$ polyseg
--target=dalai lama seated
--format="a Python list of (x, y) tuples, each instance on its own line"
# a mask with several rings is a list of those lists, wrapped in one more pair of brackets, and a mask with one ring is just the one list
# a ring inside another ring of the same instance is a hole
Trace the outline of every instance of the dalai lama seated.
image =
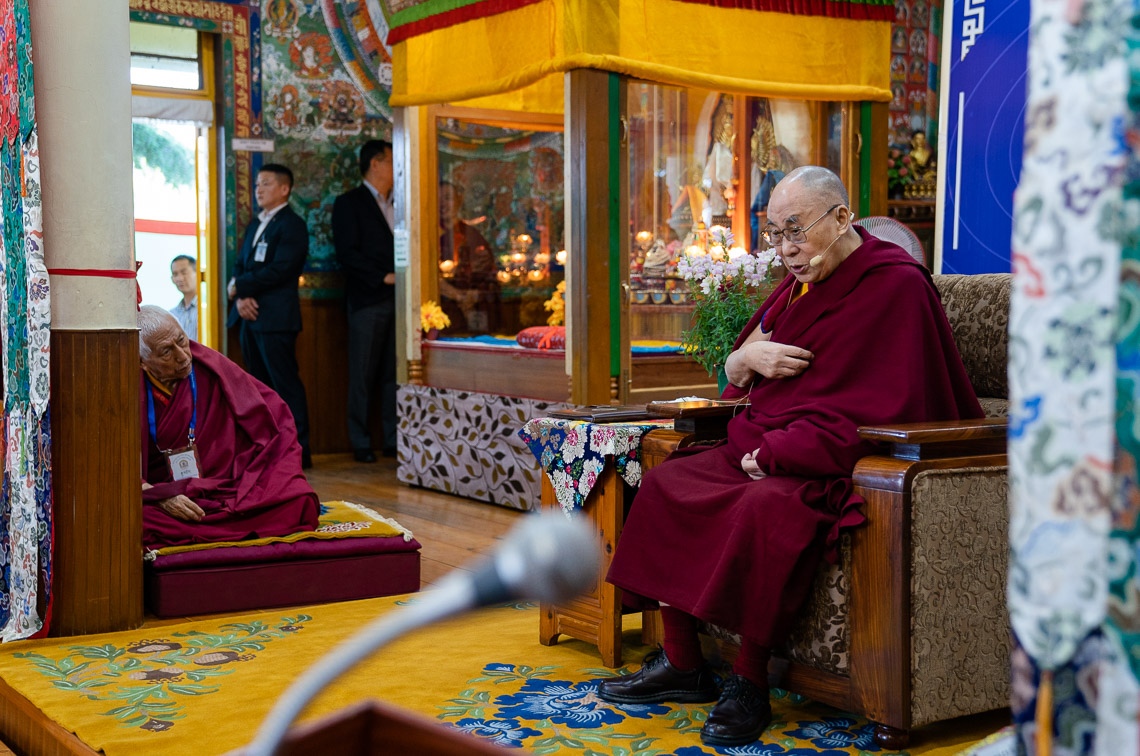
[(147, 305), (140, 310), (141, 413), (143, 492), (143, 539), (145, 548), (279, 536), (317, 528), (320, 502), (301, 470), (301, 452), (291, 411), (278, 395), (219, 353), (189, 340), (176, 320), (162, 308)]
[[(833, 172), (809, 165), (789, 173), (772, 191), (764, 233), (790, 273), (756, 312), (739, 337), (725, 365), (730, 385), (723, 398), (751, 400), (730, 420), (724, 444), (684, 448), (645, 475), (626, 521), (607, 579), (641, 603), (660, 602), (664, 652), (649, 655), (638, 673), (600, 681), (597, 696), (611, 703), (641, 705), (669, 702), (715, 702), (701, 729), (701, 741), (715, 747), (741, 746), (759, 738), (771, 721), (768, 682), (769, 649), (782, 643), (810, 591), (821, 559), (834, 555), (839, 528), (863, 522), (851, 476), (857, 460), (878, 450), (859, 436), (858, 426), (981, 417), (983, 413), (966, 374), (936, 290), (927, 271), (898, 246), (876, 238), (854, 225), (846, 188)], [(741, 648), (723, 685), (718, 685), (702, 654), (697, 632), (699, 619), (741, 635)]]

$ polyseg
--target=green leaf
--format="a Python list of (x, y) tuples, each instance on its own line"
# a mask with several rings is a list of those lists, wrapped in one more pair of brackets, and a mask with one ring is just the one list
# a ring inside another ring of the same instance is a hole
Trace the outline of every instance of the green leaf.
[(132, 128), (134, 163), (135, 168), (152, 167), (162, 174), (168, 184), (176, 187), (192, 185), (194, 178), (194, 155), (184, 146), (163, 132), (146, 123), (134, 122)]
[(216, 692), (220, 689), (216, 687), (196, 685), (168, 685), (167, 688), (170, 693), (198, 696)]

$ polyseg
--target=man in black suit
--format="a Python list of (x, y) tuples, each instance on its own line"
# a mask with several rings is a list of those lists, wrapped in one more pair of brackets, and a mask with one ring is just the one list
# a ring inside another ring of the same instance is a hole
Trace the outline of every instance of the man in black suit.
[(359, 462), (376, 462), (369, 426), (369, 412), (374, 392), (378, 383), (384, 437), (382, 449), (383, 456), (395, 456), (397, 439), (395, 293), (392, 187), (393, 183), (392, 144), (381, 140), (369, 140), (360, 148), (359, 165), (363, 180), (361, 185), (337, 197), (332, 214), (333, 239), (338, 261), (346, 273), (346, 294), (349, 330), (348, 359), (348, 428), (355, 459)]
[(248, 228), (228, 286), (228, 295), (233, 304), (226, 325), (231, 327), (241, 322), (240, 341), (243, 360), (249, 373), (276, 391), (292, 411), (302, 452), (302, 467), (310, 467), (309, 426), (306, 393), (300, 378), (295, 353), (296, 336), (302, 328), (298, 290), (298, 281), (308, 253), (309, 237), (305, 221), (287, 204), (293, 185), (293, 175), (289, 168), (278, 164), (265, 164), (258, 173), (255, 195), (261, 213)]

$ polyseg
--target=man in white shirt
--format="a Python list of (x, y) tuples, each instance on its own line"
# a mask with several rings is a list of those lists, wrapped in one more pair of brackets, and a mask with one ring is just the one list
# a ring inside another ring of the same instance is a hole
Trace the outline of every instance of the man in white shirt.
[(179, 323), (189, 339), (198, 342), (198, 297), (197, 292), (198, 284), (195, 258), (187, 255), (178, 255), (171, 262), (171, 281), (183, 296), (181, 300), (173, 307), (169, 311)]

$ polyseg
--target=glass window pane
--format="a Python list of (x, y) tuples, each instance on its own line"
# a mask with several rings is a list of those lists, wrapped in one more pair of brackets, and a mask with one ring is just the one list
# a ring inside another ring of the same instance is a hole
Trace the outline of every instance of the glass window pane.
[(776, 183), (790, 170), (801, 165), (835, 162), (836, 156), (819, 154), (821, 145), (840, 140), (823, 129), (842, 128), (842, 120), (828, 118), (818, 103), (738, 96), (692, 88), (680, 88), (633, 81), (629, 84), (630, 160), (630, 337), (637, 355), (638, 341), (681, 341), (683, 331), (689, 328), (693, 307), (686, 282), (678, 275), (677, 264), (687, 248), (709, 251), (716, 240), (724, 238), (717, 225), (732, 233), (733, 245), (754, 253), (768, 248), (759, 232), (766, 220), (767, 202)]
[(443, 332), (446, 336), (503, 335), (513, 337), (523, 328), (547, 324), (550, 313), (544, 306), (564, 276), (564, 251), (563, 168), (563, 137), (560, 132), (528, 130), (495, 126), (454, 118), (438, 119), (439, 207), (440, 249), (439, 272), (440, 304), (452, 324)]
[(188, 28), (136, 22), (130, 22), (130, 49), (132, 53), (138, 53), (195, 60), (199, 58), (198, 31)]
[(135, 54), (131, 55), (131, 85), (162, 87), (187, 90), (197, 90), (201, 88), (201, 81), (199, 63), (196, 61)]

